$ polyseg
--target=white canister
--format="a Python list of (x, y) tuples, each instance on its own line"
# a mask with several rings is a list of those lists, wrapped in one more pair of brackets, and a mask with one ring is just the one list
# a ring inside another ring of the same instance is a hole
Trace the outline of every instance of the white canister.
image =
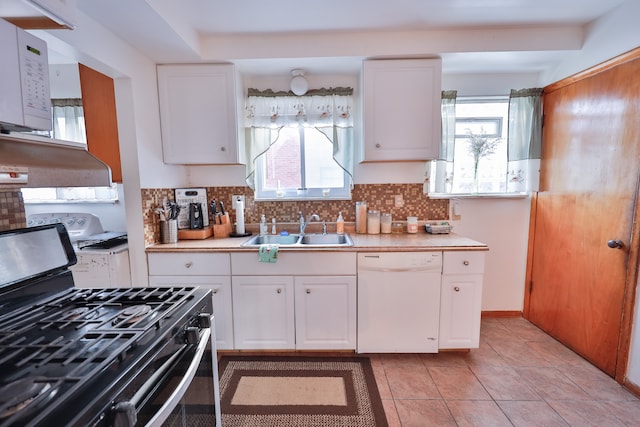
[(367, 234), (380, 234), (380, 210), (369, 210), (367, 216)]
[(380, 232), (383, 234), (387, 234), (391, 233), (392, 215), (391, 213), (383, 213), (381, 214), (380, 223)]
[(412, 217), (407, 217), (407, 233), (413, 234), (417, 233), (418, 229), (418, 218), (416, 217), (410, 216)]

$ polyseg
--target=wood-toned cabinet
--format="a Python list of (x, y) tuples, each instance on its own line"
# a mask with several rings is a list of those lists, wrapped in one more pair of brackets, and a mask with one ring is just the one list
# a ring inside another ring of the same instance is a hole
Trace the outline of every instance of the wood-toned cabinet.
[(233, 64), (197, 64), (195, 65), (158, 65), (157, 69), (162, 141), (164, 162), (170, 164), (238, 164), (238, 132), (236, 92), (236, 76)]
[(85, 123), (88, 151), (110, 167), (112, 175), (112, 182), (123, 183), (118, 131), (115, 92), (113, 79), (86, 66), (79, 64), (79, 72)]
[(479, 344), (481, 316), (482, 292), (485, 252), (443, 252), (443, 269), (441, 285), (440, 304), (439, 349), (478, 348)]
[(230, 272), (229, 254), (219, 253), (148, 253), (149, 279), (150, 286), (164, 287), (177, 286), (198, 286), (211, 290), (215, 320), (216, 343), (219, 349), (234, 349), (234, 343), (232, 308), (232, 294)]
[(441, 59), (408, 59), (368, 60), (363, 62), (364, 147), (363, 161), (423, 161), (437, 158), (439, 152), (441, 121)]

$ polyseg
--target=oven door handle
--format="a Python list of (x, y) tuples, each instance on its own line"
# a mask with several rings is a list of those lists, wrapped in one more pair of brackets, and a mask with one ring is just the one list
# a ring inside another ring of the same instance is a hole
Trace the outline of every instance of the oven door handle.
[(161, 408), (156, 412), (151, 420), (147, 423), (146, 427), (151, 427), (160, 426), (168, 417), (173, 410), (178, 404), (192, 381), (197, 371), (207, 346), (211, 332), (209, 328), (205, 328), (200, 338), (195, 356), (192, 360), (182, 379), (176, 388), (168, 398)]

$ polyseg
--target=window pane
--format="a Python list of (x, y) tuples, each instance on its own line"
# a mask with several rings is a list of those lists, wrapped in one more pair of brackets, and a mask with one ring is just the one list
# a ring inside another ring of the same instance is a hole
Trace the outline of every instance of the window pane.
[[(456, 104), (456, 134), (454, 158), (453, 186), (452, 193), (487, 193), (506, 192), (507, 152), (507, 134), (508, 100), (487, 102), (460, 102)], [(475, 160), (468, 131), (476, 135), (482, 134), (486, 136), (489, 143), (493, 140), (500, 139), (492, 152), (478, 156), (477, 184), (475, 178)]]
[(263, 156), (264, 168), (262, 189), (269, 191), (273, 191), (277, 189), (297, 189), (302, 187), (302, 173), (300, 161), (300, 147), (299, 132), (298, 128), (284, 128), (280, 131), (278, 139)]
[(344, 172), (340, 166), (333, 160), (333, 147), (330, 141), (319, 130), (312, 128), (305, 128), (304, 134), (305, 142), (305, 170), (306, 186), (309, 188), (342, 188), (344, 185)]

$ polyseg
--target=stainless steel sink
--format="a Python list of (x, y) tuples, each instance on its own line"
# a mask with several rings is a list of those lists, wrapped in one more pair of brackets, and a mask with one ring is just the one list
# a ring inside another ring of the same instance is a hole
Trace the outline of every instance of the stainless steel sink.
[(258, 246), (264, 244), (295, 245), (298, 241), (301, 236), (297, 234), (285, 235), (287, 236), (279, 235), (257, 235), (253, 237), (246, 242), (241, 245), (243, 246)]
[(303, 235), (295, 234), (285, 236), (277, 235), (258, 235), (251, 238), (240, 246), (246, 247), (258, 247), (263, 244), (277, 244), (286, 247), (304, 248), (323, 247), (334, 247), (353, 246), (353, 242), (348, 234), (341, 235), (335, 234), (305, 234)]
[(347, 235), (331, 234), (308, 234), (302, 236), (299, 243), (302, 245), (336, 245), (341, 246), (346, 245), (350, 246), (352, 243)]

